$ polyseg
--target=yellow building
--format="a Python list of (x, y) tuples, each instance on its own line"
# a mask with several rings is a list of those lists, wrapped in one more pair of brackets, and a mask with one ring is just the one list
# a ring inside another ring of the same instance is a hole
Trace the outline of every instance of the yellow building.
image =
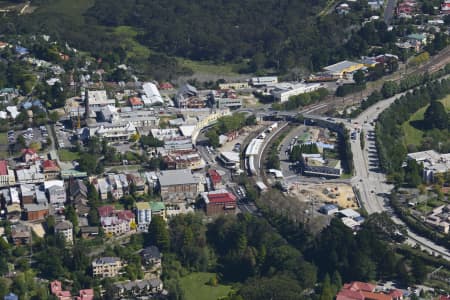
[(219, 89), (223, 90), (230, 89), (238, 90), (239, 89), (245, 89), (249, 88), (249, 86), (248, 82), (233, 82), (229, 83), (223, 83), (219, 84)]
[(324, 68), (324, 71), (336, 78), (343, 78), (348, 74), (356, 71), (361, 69), (365, 67), (364, 64), (345, 60), (329, 66), (328, 66)]

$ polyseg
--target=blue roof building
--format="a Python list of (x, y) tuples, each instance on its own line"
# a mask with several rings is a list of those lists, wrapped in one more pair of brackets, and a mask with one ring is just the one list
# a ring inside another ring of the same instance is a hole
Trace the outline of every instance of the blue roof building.
[(4, 296), (4, 300), (17, 300), (19, 299), (18, 296), (13, 293), (10, 293)]

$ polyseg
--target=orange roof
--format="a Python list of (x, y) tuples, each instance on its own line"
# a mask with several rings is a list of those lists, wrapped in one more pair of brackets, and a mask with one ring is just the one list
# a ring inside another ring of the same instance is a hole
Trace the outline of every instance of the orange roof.
[(129, 97), (129, 101), (132, 106), (144, 105), (143, 104), (143, 103), (141, 99), (137, 97), (131, 97), (130, 99)]
[(392, 300), (393, 297), (382, 293), (378, 293), (363, 291), (360, 292), (364, 295), (364, 299), (367, 300)]
[(375, 285), (368, 283), (356, 281), (346, 284), (345, 283), (343, 289), (349, 289), (355, 291), (366, 291), (370, 292), (374, 291), (375, 287)]
[(42, 166), (44, 170), (59, 170), (59, 168), (55, 161), (51, 160), (46, 160), (42, 162)]

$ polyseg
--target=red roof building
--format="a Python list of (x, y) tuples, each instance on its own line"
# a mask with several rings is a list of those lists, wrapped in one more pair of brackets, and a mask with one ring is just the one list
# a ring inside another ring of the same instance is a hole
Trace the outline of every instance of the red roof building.
[(79, 291), (79, 296), (76, 297), (76, 300), (93, 300), (94, 298), (94, 290), (92, 289), (84, 289)]
[(52, 160), (44, 160), (42, 163), (42, 167), (45, 178), (45, 180), (50, 180), (59, 178), (60, 174), (60, 169), (56, 162)]
[(208, 171), (208, 175), (211, 181), (211, 183), (214, 189), (215, 189), (219, 188), (222, 184), (222, 178), (220, 174), (215, 170), (213, 169), (209, 169)]
[(22, 160), (25, 162), (35, 161), (40, 159), (35, 150), (34, 150), (30, 148), (24, 148), (26, 149), (22, 149), (21, 154), (22, 152)]
[(388, 293), (378, 292), (375, 291), (375, 285), (368, 283), (355, 281), (344, 285), (336, 296), (336, 300), (401, 300), (403, 297), (403, 293), (399, 290), (392, 290)]
[(8, 176), (8, 164), (6, 160), (0, 160), (0, 176)]
[(139, 108), (143, 108), (144, 103), (143, 102), (139, 97), (131, 97), (130, 99), (129, 97), (129, 102), (132, 107), (136, 109)]
[(50, 282), (50, 289), (52, 294), (58, 298), (58, 300), (72, 300), (72, 297), (70, 292), (68, 291), (63, 291), (62, 288), (61, 282), (57, 280)]
[(164, 90), (172, 90), (174, 88), (173, 85), (167, 82), (163, 82), (165, 83), (161, 83), (159, 86), (159, 89)]
[(107, 217), (112, 215), (114, 211), (114, 208), (111, 206), (100, 206), (102, 207), (98, 207), (98, 212), (100, 217)]
[(208, 216), (220, 214), (225, 214), (234, 213), (236, 208), (236, 196), (224, 189), (220, 190), (202, 193), (202, 198), (205, 204), (206, 212)]

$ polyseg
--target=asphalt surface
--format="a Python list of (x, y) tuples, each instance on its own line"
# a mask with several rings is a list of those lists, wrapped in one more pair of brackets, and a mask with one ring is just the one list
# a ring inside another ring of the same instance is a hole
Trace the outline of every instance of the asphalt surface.
[(384, 11), (384, 21), (388, 27), (391, 23), (394, 15), (394, 11), (396, 6), (397, 1), (395, 0), (387, 0), (387, 2)]

